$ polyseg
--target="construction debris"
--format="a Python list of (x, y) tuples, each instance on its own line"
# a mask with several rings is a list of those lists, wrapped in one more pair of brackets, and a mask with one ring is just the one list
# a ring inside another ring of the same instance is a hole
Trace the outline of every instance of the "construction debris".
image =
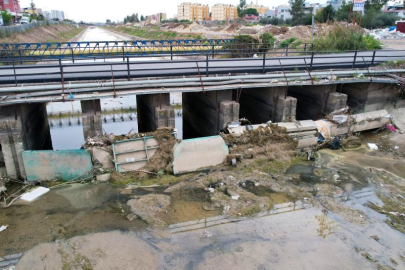
[(51, 190), (48, 188), (42, 187), (38, 187), (34, 189), (21, 195), (21, 200), (28, 202), (32, 202), (42, 196), (49, 192)]

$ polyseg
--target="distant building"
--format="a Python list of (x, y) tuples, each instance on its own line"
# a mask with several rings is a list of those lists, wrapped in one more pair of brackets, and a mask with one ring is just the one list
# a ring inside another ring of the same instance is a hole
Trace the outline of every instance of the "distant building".
[(254, 4), (252, 3), (245, 8), (246, 9), (256, 9), (259, 14), (266, 14), (267, 10), (269, 10), (269, 8), (262, 5)]
[(167, 16), (166, 13), (160, 13), (151, 15), (145, 17), (146, 21), (150, 21), (153, 20), (159, 22), (164, 21), (162, 20), (167, 20)]
[(287, 5), (283, 5), (276, 7), (276, 14), (277, 18), (285, 20), (290, 19), (292, 19), (292, 16), (290, 12), (291, 10), (291, 6)]
[(272, 9), (274, 10), (267, 10), (267, 11), (264, 17), (269, 18), (273, 18), (277, 17), (276, 9)]
[(51, 19), (59, 19), (59, 21), (63, 21), (65, 19), (65, 15), (63, 11), (53, 10), (49, 13), (51, 13)]
[(326, 3), (326, 5), (332, 5), (332, 6), (336, 11), (339, 10), (342, 5), (343, 1), (344, 0), (328, 0)]
[(230, 21), (238, 19), (238, 14), (237, 7), (233, 6), (234, 5), (217, 4), (213, 6), (211, 10), (212, 16), (212, 20), (217, 21)]
[(404, 2), (398, 1), (388, 1), (384, 7), (383, 7), (382, 11), (386, 13), (389, 13), (397, 15), (400, 18), (405, 18), (405, 15)]
[(254, 22), (258, 22), (260, 19), (260, 17), (255, 15), (245, 15), (244, 19), (245, 21)]
[(209, 20), (209, 9), (208, 5), (204, 5), (196, 3), (193, 4), (189, 2), (185, 2), (178, 6), (178, 11), (177, 18), (180, 22), (181, 20), (198, 21), (205, 21)]
[(47, 11), (43, 11), (42, 14), (44, 16), (45, 20), (51, 20), (52, 19), (51, 16), (51, 12)]
[(21, 10), (19, 2), (19, 0), (0, 0), (0, 11), (8, 11), (13, 17), (13, 22), (16, 22), (20, 18), (22, 17)]

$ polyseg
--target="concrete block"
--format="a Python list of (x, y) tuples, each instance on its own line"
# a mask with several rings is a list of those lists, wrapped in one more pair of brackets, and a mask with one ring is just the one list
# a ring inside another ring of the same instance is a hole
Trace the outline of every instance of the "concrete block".
[(82, 116), (82, 121), (84, 137), (85, 139), (88, 138), (99, 136), (103, 135), (102, 124), (102, 120), (101, 115), (89, 115), (85, 116), (86, 115)]
[(318, 138), (314, 136), (313, 137), (301, 139), (299, 140), (298, 141), (297, 149), (300, 149), (309, 147), (317, 145), (318, 141)]
[(96, 178), (98, 182), (107, 182), (111, 180), (111, 174), (109, 173), (107, 174), (97, 175)]
[(93, 155), (93, 161), (97, 159), (103, 166), (106, 169), (114, 169), (113, 156), (114, 155), (107, 150), (107, 149), (100, 147), (93, 147), (90, 149)]
[(23, 160), (27, 176), (27, 181), (32, 181), (36, 180), (43, 181), (51, 181), (56, 180), (67, 181), (87, 176), (88, 177), (93, 175), (91, 173), (93, 168), (90, 154), (84, 150), (62, 150), (60, 151), (26, 151), (22, 153)]
[(347, 106), (347, 101), (348, 97), (346, 94), (340, 93), (335, 93), (330, 93), (329, 94), (326, 106), (325, 113), (327, 113), (328, 114), (345, 107)]
[(221, 136), (213, 136), (211, 137), (206, 137), (188, 140), (184, 140), (180, 143), (176, 144), (174, 151), (174, 157), (173, 168), (174, 174), (178, 174), (196, 171), (221, 164), (225, 162), (226, 158), (229, 153), (229, 149), (225, 142)]

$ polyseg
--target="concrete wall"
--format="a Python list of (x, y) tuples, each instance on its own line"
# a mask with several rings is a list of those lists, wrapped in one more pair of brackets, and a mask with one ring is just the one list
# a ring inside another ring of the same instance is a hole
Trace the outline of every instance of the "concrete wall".
[(342, 93), (348, 94), (348, 104), (355, 114), (356, 113), (369, 112), (384, 109), (390, 109), (394, 108), (405, 107), (405, 99), (399, 100), (400, 93), (398, 87), (393, 84), (369, 83), (357, 83), (355, 84), (344, 84), (342, 87)]
[(45, 103), (33, 103), (35, 104), (14, 105), (12, 106), (2, 107), (0, 113), (0, 138), (6, 171), (8, 176), (15, 179), (25, 179), (26, 175), (22, 159), (22, 152), (25, 150), (47, 150), (52, 149), (52, 144)]
[(139, 132), (149, 132), (154, 131), (159, 128), (166, 127), (175, 127), (174, 109), (170, 105), (170, 94), (151, 94), (149, 95), (136, 95), (137, 104), (138, 126)]
[[(220, 104), (224, 101), (232, 101), (232, 90), (227, 90), (223, 91), (213, 91), (202, 93), (203, 92), (193, 93), (182, 93), (183, 101), (183, 138), (185, 139), (218, 135), (218, 132), (223, 129), (222, 125), (225, 120), (220, 121)], [(234, 115), (231, 118), (235, 119), (237, 113), (232, 105), (232, 110), (228, 110)]]
[(293, 97), (297, 99), (297, 120), (315, 120), (323, 118), (326, 115), (336, 110), (346, 106), (347, 97), (339, 93), (336, 93), (337, 85), (310, 85), (312, 86), (293, 87), (289, 87), (288, 94)]

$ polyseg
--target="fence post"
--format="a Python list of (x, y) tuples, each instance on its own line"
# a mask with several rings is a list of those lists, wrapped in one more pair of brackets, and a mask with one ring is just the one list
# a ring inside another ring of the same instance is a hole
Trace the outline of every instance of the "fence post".
[(353, 61), (352, 69), (354, 69), (356, 61), (357, 55), (357, 51), (356, 49)]
[(206, 57), (206, 75), (208, 78), (209, 74), (209, 56), (207, 52)]
[(305, 43), (304, 46), (304, 52), (308, 51), (307, 50), (307, 43)]
[(289, 43), (288, 45), (287, 43), (286, 52), (286, 56), (288, 56)]
[(314, 51), (312, 51), (311, 55), (310, 70), (311, 71), (312, 71), (313, 63), (314, 55)]
[(13, 58), (13, 69), (14, 73), (15, 85), (17, 86), (18, 85), (16, 73), (15, 65), (15, 61)]
[(73, 48), (69, 48), (71, 49), (72, 63), (75, 63), (74, 56)]
[(376, 52), (374, 49), (373, 53), (371, 65), (373, 66), (374, 64)]
[(123, 62), (125, 62), (125, 55), (124, 46), (123, 44), (122, 48)]
[(215, 55), (215, 45), (213, 45), (212, 48), (212, 59), (214, 59)]
[(170, 50), (171, 60), (173, 60), (173, 47), (174, 46), (170, 45)]
[(127, 56), (127, 67), (128, 77), (128, 81), (130, 81), (130, 67), (129, 60), (129, 56)]
[(20, 61), (20, 64), (23, 65), (22, 58), (21, 49), (18, 49)]
[(266, 72), (266, 52), (264, 52), (263, 55), (263, 74), (267, 73)]

